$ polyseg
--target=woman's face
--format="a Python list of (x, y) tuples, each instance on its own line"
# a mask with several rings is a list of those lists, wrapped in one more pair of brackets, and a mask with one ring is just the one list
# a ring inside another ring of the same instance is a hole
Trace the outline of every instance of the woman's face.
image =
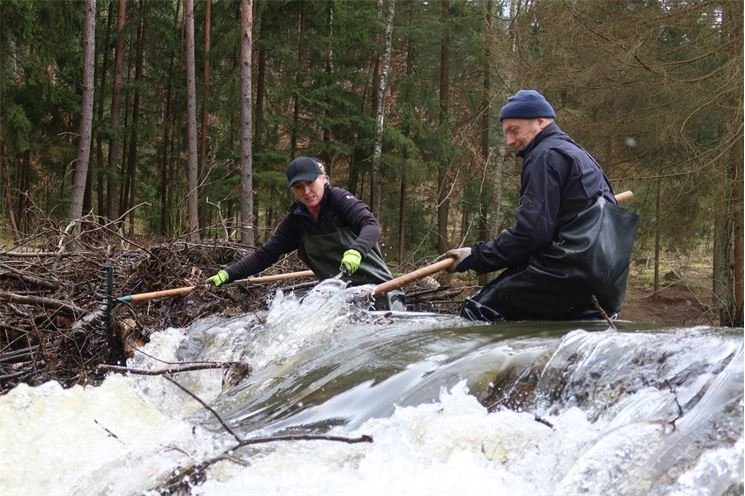
[(324, 192), (324, 186), (326, 182), (326, 176), (322, 174), (312, 181), (299, 181), (292, 185), (292, 190), (296, 198), (311, 211), (314, 212), (319, 209)]

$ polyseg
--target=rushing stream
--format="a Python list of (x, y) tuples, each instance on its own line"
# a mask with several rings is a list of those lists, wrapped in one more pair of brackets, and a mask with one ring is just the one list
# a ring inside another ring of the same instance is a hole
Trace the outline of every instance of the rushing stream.
[[(530, 495), (730, 495), (743, 494), (743, 330), (707, 327), (661, 328), (620, 321), (614, 331), (604, 322), (522, 322), (479, 326), (453, 315), (367, 312), (357, 300), (361, 288), (346, 289), (329, 280), (302, 297), (277, 293), (266, 312), (227, 319), (213, 317), (194, 322), (188, 329), (162, 329), (127, 365), (135, 369), (163, 369), (167, 362), (244, 361), (254, 370), (237, 384), (224, 387), (220, 369), (191, 371), (171, 376), (191, 395), (159, 375), (111, 374), (100, 387), (63, 389), (53, 382), (32, 388), (21, 385), (0, 398), (0, 496), (160, 494), (175, 470), (202, 465), (203, 470), (180, 473), (183, 494), (206, 495)], [(273, 436), (285, 439), (232, 449), (242, 440)], [(331, 437), (336, 439), (286, 439), (289, 435)], [(188, 474), (200, 473), (199, 481), (186, 483)], [(345, 443), (368, 435), (373, 442)]]

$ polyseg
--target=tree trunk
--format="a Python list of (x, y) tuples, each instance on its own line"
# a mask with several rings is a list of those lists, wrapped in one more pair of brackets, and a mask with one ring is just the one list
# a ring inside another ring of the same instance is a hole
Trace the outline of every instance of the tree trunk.
[[(328, 106), (324, 111), (324, 117), (322, 141), (323, 145), (321, 155), (321, 159), (326, 165), (326, 172), (329, 177), (332, 177), (332, 172), (333, 162), (331, 152), (331, 131), (328, 124), (331, 117), (331, 110)], [(334, 4), (330, 3), (327, 10), (327, 35), (329, 41), (326, 48), (326, 58), (325, 69), (327, 80), (331, 82), (334, 70), (333, 36), (334, 32), (333, 28), (334, 20)]]
[[(736, 138), (730, 152), (729, 167), (729, 172), (732, 189), (732, 207), (734, 224), (733, 229), (734, 255), (734, 268), (733, 273), (734, 295), (733, 308), (734, 316), (732, 326), (743, 327), (744, 282), (743, 277), (744, 268), (743, 259), (745, 249), (743, 245), (744, 238), (743, 223), (743, 142), (742, 124), (744, 116), (743, 105), (743, 63), (735, 64), (738, 75), (734, 80), (738, 81), (736, 95), (731, 105), (735, 109), (733, 118), (729, 120), (730, 128), (730, 134), (734, 134)], [(726, 33), (732, 41), (731, 55), (733, 59), (742, 61), (743, 37), (743, 10), (741, 2), (727, 2), (725, 9), (726, 27)]]
[(85, 0), (84, 6), (85, 12), (83, 34), (82, 101), (81, 108), (80, 139), (73, 183), (73, 189), (70, 216), (71, 221), (76, 222), (73, 232), (76, 237), (80, 232), (80, 225), (79, 220), (82, 214), (85, 186), (88, 173), (91, 145), (93, 113), (93, 106), (95, 87), (94, 77), (95, 59), (96, 0)]
[(252, 0), (241, 0), (241, 42), (240, 46), (241, 70), (241, 143), (240, 149), (241, 155), (241, 179), (240, 183), (241, 191), (240, 199), (241, 211), (241, 243), (248, 246), (255, 246), (253, 199), (252, 166), (252, 63), (252, 27), (253, 23)]
[[(492, 156), (490, 144), (490, 103), (492, 95), (491, 80), (492, 58), (491, 49), (492, 41), (491, 36), (493, 32), (492, 1), (488, 0), (484, 5), (484, 56), (482, 68), (483, 75), (482, 98), (480, 109), (481, 115), (481, 122), (480, 151), (483, 170), (486, 171), (483, 189), (491, 189), (492, 193), (497, 189), (492, 187), (499, 183), (498, 174), (490, 176), (488, 171)], [(485, 240), (496, 237), (496, 227), (492, 228), (498, 221), (499, 207), (494, 203), (499, 200), (492, 194), (491, 199), (491, 208), (482, 210), (480, 217), (479, 234), (478, 239)], [(478, 283), (483, 286), (492, 279), (492, 272), (479, 274)], [(497, 173), (500, 169), (499, 160), (494, 160)], [(488, 211), (491, 215), (487, 216)]]
[[(440, 47), (439, 107), (439, 127), (442, 132), (448, 127), (449, 100), (449, 11), (450, 5), (449, 0), (441, 0), (441, 27), (442, 31)], [(445, 253), (449, 248), (448, 233), (449, 199), (450, 185), (448, 179), (449, 165), (447, 161), (441, 160), (438, 167), (437, 226), (437, 249), (439, 253)]]
[[(264, 108), (265, 92), (266, 70), (266, 47), (259, 45), (257, 56), (257, 71), (255, 111), (255, 118), (253, 146), (255, 151), (260, 152), (263, 141), (264, 127)], [(257, 37), (259, 41), (265, 32), (270, 32), (268, 24), (269, 18), (268, 11), (264, 9), (264, 14), (258, 27), (258, 32)]]
[[(168, 75), (166, 83), (165, 106), (162, 122), (162, 148), (160, 154), (159, 176), (160, 176), (159, 186), (160, 210), (160, 230), (161, 234), (171, 236), (171, 220), (170, 203), (171, 190), (170, 186), (172, 176), (169, 165), (173, 155), (169, 153), (169, 147), (172, 147), (173, 138), (172, 133), (174, 119), (171, 116), (172, 110), (175, 106), (173, 92), (173, 77), (176, 54), (174, 50), (170, 54)], [(174, 25), (178, 24), (180, 6), (180, 2), (175, 2)]]
[[(730, 170), (731, 184), (733, 189), (732, 194), (732, 203), (734, 227), (733, 237), (734, 251), (733, 272), (734, 300), (732, 305), (733, 317), (731, 325), (737, 327), (743, 327), (743, 238), (744, 234), (743, 229), (743, 138), (741, 133), (735, 144), (731, 149)], [(740, 99), (740, 117), (738, 122), (743, 122), (742, 101)]]
[[(13, 202), (13, 197), (11, 189), (11, 183), (7, 160), (7, 149), (2, 128), (4, 119), (0, 119), (0, 192), (3, 196), (3, 200), (7, 213), (12, 238), (15, 242), (21, 238), (15, 218)], [(4, 43), (0, 43), (0, 61), (5, 61), (5, 56)], [(0, 4), (0, 17), (2, 14), (2, 4)]]
[[(743, 145), (742, 128), (743, 112), (742, 89), (742, 64), (737, 64), (737, 86), (739, 96), (732, 99), (728, 102), (733, 110), (729, 114), (730, 118), (724, 120), (720, 127), (723, 142), (734, 136), (734, 144), (725, 157), (725, 179), (722, 187), (723, 193), (720, 199), (723, 208), (715, 210), (715, 235), (713, 261), (713, 289), (715, 300), (715, 306), (719, 308), (720, 326), (742, 326), (743, 298), (743, 248), (742, 207), (743, 203), (742, 187)], [(724, 8), (722, 23), (724, 40), (732, 42), (732, 57), (742, 57), (742, 33), (743, 15), (741, 2), (733, 2)]]
[(384, 47), (383, 58), (378, 81), (378, 99), (376, 111), (376, 118), (372, 164), (371, 183), (372, 211), (379, 220), (381, 215), (382, 179), (380, 171), (381, 163), (384, 127), (386, 93), (389, 74), (392, 48), (392, 39), (393, 21), (395, 9), (395, 0), (387, 0), (387, 6), (384, 13), (383, 8), (384, 0), (379, 0), (380, 13), (385, 19)]
[(200, 141), (199, 164), (201, 168), (205, 167), (207, 162), (208, 148), (208, 121), (210, 90), (210, 79), (211, 75), (210, 64), (211, 34), (211, 12), (212, 0), (205, 0), (204, 42), (203, 81), (203, 86), (201, 112), (202, 117), (200, 135)]
[[(398, 258), (399, 266), (403, 264), (406, 254), (405, 231), (406, 218), (405, 211), (407, 191), (407, 181), (408, 153), (406, 153), (401, 168), (401, 172), (399, 193)], [(406, 77), (409, 83), (413, 76), (414, 48), (414, 40), (412, 36), (407, 36), (406, 61)], [(407, 25), (411, 29), (414, 25), (415, 0), (409, 0), (408, 7), (408, 14)], [(405, 136), (410, 137), (411, 130), (407, 120), (405, 121), (403, 131)], [(403, 101), (409, 101), (411, 97), (411, 92), (407, 89), (403, 95)], [(409, 119), (406, 115), (403, 119)], [(410, 87), (407, 83), (406, 88)]]
[[(6, 149), (4, 141), (0, 141), (0, 179), (2, 179), (3, 191), (3, 199), (7, 212), (12, 238), (15, 242), (20, 239), (20, 232), (19, 234), (15, 218), (13, 202), (13, 196), (11, 192), (11, 183), (10, 176), (7, 164)], [(0, 127), (3, 121), (0, 118)], [(2, 136), (1, 131), (0, 136)]]
[(141, 84), (142, 80), (147, 11), (147, 2), (144, 0), (140, 0), (140, 20), (138, 26), (137, 40), (136, 44), (137, 48), (135, 68), (134, 85), (134, 92), (132, 110), (132, 123), (130, 131), (129, 145), (129, 149), (127, 161), (126, 188), (127, 194), (123, 199), (124, 211), (130, 210), (129, 217), (129, 230), (130, 234), (134, 232), (135, 220), (135, 211), (132, 209), (135, 204), (136, 172), (138, 140), (138, 128), (140, 108)]
[(188, 190), (187, 195), (187, 210), (190, 241), (196, 241), (200, 240), (198, 213), (198, 174), (197, 149), (196, 95), (194, 15), (193, 0), (184, 0), (185, 32), (185, 56), (187, 92), (187, 148), (188, 152), (187, 165)]
[(107, 175), (104, 167), (103, 152), (103, 134), (100, 129), (103, 125), (104, 105), (106, 90), (106, 81), (109, 63), (110, 45), (110, 36), (114, 10), (113, 6), (113, 2), (109, 0), (108, 5), (108, 9), (107, 22), (105, 31), (103, 49), (99, 49), (103, 57), (100, 74), (100, 81), (98, 93), (98, 104), (96, 120), (96, 151), (97, 179), (96, 183), (97, 199), (97, 210), (99, 215), (103, 216), (107, 214), (106, 199), (106, 195), (104, 189)]
[(118, 135), (120, 109), (123, 80), (124, 46), (124, 29), (126, 22), (126, 0), (119, 0), (118, 5), (117, 37), (115, 53), (114, 84), (112, 98), (111, 123), (111, 137), (109, 141), (107, 185), (107, 216), (111, 222), (119, 218), (118, 208), (118, 197), (117, 193), (120, 176), (119, 171), (119, 155), (120, 139)]
[[(198, 176), (203, 178), (203, 182), (207, 180), (205, 176), (210, 169), (208, 162), (209, 147), (208, 132), (211, 70), (210, 65), (211, 35), (211, 14), (212, 0), (205, 0), (204, 39), (203, 81), (202, 84), (201, 118), (198, 170)], [(205, 208), (203, 205), (199, 216), (200, 220), (200, 225), (210, 225), (206, 220)], [(204, 194), (201, 187), (198, 196), (203, 198)]]
[(290, 153), (291, 157), (295, 157), (297, 153), (297, 144), (298, 138), (300, 106), (299, 99), (302, 82), (303, 53), (304, 33), (304, 2), (300, 2), (298, 6), (297, 37), (298, 35), (296, 52), (297, 60), (297, 71), (295, 77), (295, 90), (293, 96), (293, 110), (290, 141)]
[(656, 299), (659, 288), (659, 272), (661, 245), (661, 238), (660, 234), (661, 228), (661, 185), (662, 179), (657, 177), (656, 182), (655, 222), (654, 243), (654, 265), (653, 290)]

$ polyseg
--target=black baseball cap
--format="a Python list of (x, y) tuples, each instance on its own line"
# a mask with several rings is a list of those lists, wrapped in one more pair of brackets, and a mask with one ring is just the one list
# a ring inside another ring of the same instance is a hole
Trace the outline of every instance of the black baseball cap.
[(314, 181), (322, 173), (318, 162), (314, 158), (302, 156), (296, 158), (289, 163), (287, 167), (286, 174), (288, 179), (289, 187), (300, 181)]

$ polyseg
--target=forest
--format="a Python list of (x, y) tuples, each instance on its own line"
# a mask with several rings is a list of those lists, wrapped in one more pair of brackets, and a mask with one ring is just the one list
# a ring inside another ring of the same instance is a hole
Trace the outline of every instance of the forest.
[(250, 248), (266, 240), (292, 200), (284, 173), (287, 163), (298, 154), (319, 157), (333, 182), (369, 203), (383, 227), (382, 248), (392, 269), (403, 272), (452, 248), (491, 238), (514, 222), (521, 162), (503, 143), (498, 114), (507, 97), (522, 87), (540, 90), (556, 109), (558, 125), (598, 159), (615, 190), (635, 193), (628, 205), (641, 219), (632, 259), (654, 266), (654, 288), (658, 286), (664, 256), (695, 255), (710, 266), (710, 296), (722, 325), (743, 325), (743, 1), (739, 0), (83, 0), (72, 1), (0, 0), (0, 249), (74, 250), (85, 230), (110, 238), (112, 245), (125, 238), (145, 244), (160, 240), (231, 240)]

